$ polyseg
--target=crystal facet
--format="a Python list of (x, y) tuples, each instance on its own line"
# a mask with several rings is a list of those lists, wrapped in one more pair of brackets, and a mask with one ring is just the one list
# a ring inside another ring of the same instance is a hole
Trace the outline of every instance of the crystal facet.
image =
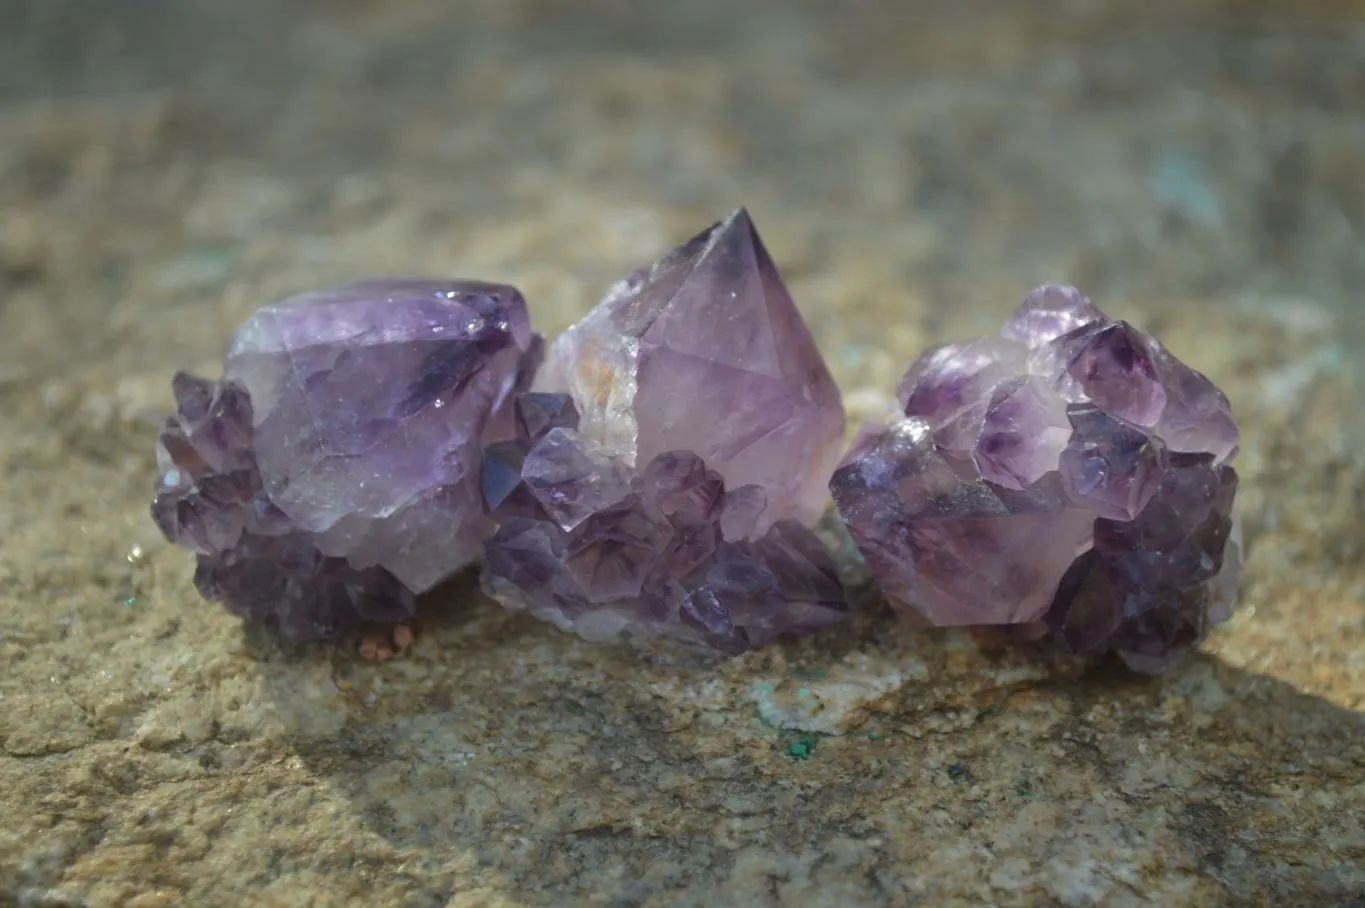
[(828, 501), (827, 478), (838, 459), (845, 419), (839, 394), (811, 335), (746, 212), (741, 209), (658, 261), (612, 287), (598, 307), (554, 342), (536, 387), (569, 393), (580, 410), (584, 433), (618, 454), (627, 465), (641, 467), (663, 452), (692, 450), (732, 488), (756, 484), (767, 494), (767, 507), (754, 531), (762, 533), (778, 520), (793, 519), (808, 525), (818, 518)]
[(486, 544), (484, 591), (511, 609), (524, 610), (589, 639), (666, 636), (733, 654), (767, 643), (782, 634), (812, 632), (844, 618), (845, 596), (832, 561), (812, 531), (789, 519), (771, 523), (761, 536), (751, 538), (766, 498), (753, 484), (728, 491), (724, 479), (692, 451), (659, 452), (637, 470), (615, 452), (578, 431), (571, 400), (553, 403), (542, 393), (517, 397), (518, 421), (531, 425), (546, 410), (560, 414), (559, 424), (538, 438), (532, 434), (487, 448), (484, 475), (509, 475), (520, 464), (520, 481), (509, 488), (501, 480), (488, 502), (501, 528)]
[(483, 507), (482, 447), (512, 433), (510, 400), (529, 382), (542, 346), (531, 331), (522, 295), (509, 286), (462, 281), (366, 281), (296, 297), (259, 310), (234, 336), (219, 383), (181, 374), (173, 382), (179, 408), (160, 433), (157, 455), (160, 477), (152, 513), (166, 537), (198, 554), (197, 586), (208, 599), (221, 599), (234, 614), (275, 625), (291, 639), (337, 636), (364, 620), (391, 621), (412, 615), (413, 597), (476, 559), (493, 526)]
[(940, 625), (1013, 625), (1026, 635), (1045, 629), (1075, 652), (1116, 652), (1135, 670), (1160, 672), (1232, 613), (1242, 549), (1230, 516), (1238, 478), (1229, 461), (1237, 450), (1238, 432), (1227, 398), (1213, 383), (1172, 356), (1156, 340), (1123, 321), (1110, 320), (1076, 289), (1049, 285), (1033, 292), (1006, 322), (999, 337), (949, 344), (929, 352), (907, 370), (899, 394), (904, 417), (863, 431), (830, 481), (835, 502), (873, 576), (893, 603)]

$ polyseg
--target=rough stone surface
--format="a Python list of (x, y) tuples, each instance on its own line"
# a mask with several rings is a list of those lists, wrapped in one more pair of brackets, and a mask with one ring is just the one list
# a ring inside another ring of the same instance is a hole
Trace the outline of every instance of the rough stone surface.
[[(1341, 3), (1073, 3), (1039, 27), (1040, 4), (765, 1), (613, 4), (535, 0), (323, 4), (147, 0), (140, 3), (10, 3), (0, 15), (0, 827), (0, 905), (507, 908), (601, 904), (635, 908), (939, 905), (1299, 908), (1351, 906), (1365, 887), (1365, 524), (1365, 422), (1350, 371), (1362, 358), (1362, 55)], [(153, 436), (175, 403), (166, 380), (179, 367), (214, 376), (231, 333), (264, 300), (366, 274), (481, 274), (518, 285), (548, 336), (581, 317), (608, 285), (715, 213), (748, 204), (843, 392), (851, 422), (882, 413), (907, 363), (934, 342), (994, 332), (1024, 285), (1074, 281), (1227, 390), (1242, 428), (1237, 505), (1248, 551), (1238, 614), (1170, 672), (1151, 680), (982, 644), (959, 630), (912, 630), (873, 599), (833, 630), (722, 661), (592, 644), (484, 601), (465, 575), (420, 601), (417, 638), (406, 660), (365, 662), (353, 642), (289, 646), (200, 601), (186, 552), (165, 542), (146, 514)]]
[(746, 211), (742, 208), (654, 263), (613, 286), (593, 312), (555, 339), (536, 387), (551, 391), (569, 391), (579, 408), (585, 434), (622, 455), (628, 464), (645, 464), (660, 453), (691, 449), (732, 488), (759, 486), (769, 500), (756, 529), (761, 532), (781, 519), (813, 524), (828, 503), (827, 477), (837, 461), (844, 433), (844, 413), (838, 390), (805, 323)]
[(165, 537), (197, 554), (196, 588), (210, 601), (222, 601), (233, 614), (275, 626), (293, 640), (336, 637), (366, 622), (396, 622), (413, 616), (414, 592), (423, 592), (476, 559), (493, 527), (482, 504), (480, 471), (481, 446), (510, 430), (510, 400), (533, 373), (541, 341), (531, 333), (524, 300), (513, 287), (472, 282), (392, 280), (361, 282), (303, 295), (260, 309), (237, 332), (228, 350), (222, 382), (214, 382), (179, 372), (173, 383), (178, 411), (163, 426), (156, 445), (159, 477), (152, 515)]
[(792, 519), (770, 523), (762, 534), (756, 532), (768, 503), (763, 489), (755, 484), (728, 490), (722, 477), (692, 451), (666, 451), (652, 457), (638, 472), (611, 451), (580, 433), (577, 409), (568, 395), (520, 394), (515, 403), (519, 440), (489, 446), (484, 455), (484, 490), (489, 510), (500, 527), (486, 545), (482, 587), (490, 596), (513, 610), (525, 610), (587, 639), (601, 641), (662, 636), (735, 655), (779, 638), (822, 630), (847, 617), (847, 602), (837, 571), (820, 538)]
[(1231, 521), (1238, 476), (1229, 464), (1241, 437), (1226, 394), (1131, 324), (1110, 319), (1073, 287), (1045, 285), (1026, 297), (996, 337), (943, 345), (912, 362), (898, 388), (901, 413), (887, 426), (869, 425), (830, 482), (836, 505), (875, 580), (896, 604), (939, 626), (1009, 626), (1026, 637), (1048, 632), (1074, 653), (1117, 652), (1130, 667), (1150, 673), (1164, 670), (1231, 616), (1236, 600), (1242, 546)]

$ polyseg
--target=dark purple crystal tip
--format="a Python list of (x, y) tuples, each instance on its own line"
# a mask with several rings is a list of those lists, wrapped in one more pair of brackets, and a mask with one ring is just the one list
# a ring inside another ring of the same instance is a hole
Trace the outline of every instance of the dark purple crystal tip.
[(393, 622), (412, 616), (414, 597), (476, 559), (493, 526), (483, 506), (482, 446), (513, 433), (511, 399), (530, 382), (542, 345), (530, 328), (524, 299), (513, 287), (465, 281), (390, 280), (357, 283), (293, 298), (260, 310), (236, 333), (219, 382), (179, 374), (173, 382), (178, 412), (167, 420), (157, 443), (159, 482), (151, 513), (167, 539), (197, 553), (196, 584), (203, 595), (248, 620), (276, 626), (290, 640), (335, 637), (366, 621)]
[(912, 363), (898, 389), (904, 415), (890, 425), (863, 431), (832, 478), (831, 489), (838, 509), (874, 577), (892, 602), (939, 625), (1007, 625), (1044, 628), (1075, 653), (1116, 652), (1137, 671), (1160, 672), (1230, 616), (1235, 602), (1241, 543), (1230, 519), (1238, 477), (1230, 464), (1240, 437), (1227, 398), (1213, 383), (1172, 356), (1154, 339), (1127, 323), (1109, 319), (1075, 288), (1047, 285), (1033, 292), (1006, 322), (1000, 336), (944, 345)]

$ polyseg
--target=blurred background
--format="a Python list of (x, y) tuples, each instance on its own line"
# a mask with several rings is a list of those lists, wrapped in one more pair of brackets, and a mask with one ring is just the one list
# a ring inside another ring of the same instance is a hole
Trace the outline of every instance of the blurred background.
[(526, 290), (539, 323), (551, 333), (584, 313), (608, 283), (740, 204), (749, 206), (842, 381), (885, 388), (927, 340), (989, 328), (1031, 286), (1046, 279), (1076, 282), (1116, 313), (1157, 320), (1166, 308), (1223, 307), (1201, 326), (1234, 335), (1239, 311), (1271, 311), (1273, 320), (1330, 325), (1336, 338), (1359, 337), (1365, 300), (1365, 4), (1348, 0), (978, 0), (778, 0), (659, 2), (600, 0), (33, 0), (0, 0), (0, 370), (13, 377), (71, 367), (72, 347), (104, 357), (119, 376), (147, 358), (212, 367), (229, 333), (253, 307), (284, 294), (362, 274), (421, 273), (510, 280)]

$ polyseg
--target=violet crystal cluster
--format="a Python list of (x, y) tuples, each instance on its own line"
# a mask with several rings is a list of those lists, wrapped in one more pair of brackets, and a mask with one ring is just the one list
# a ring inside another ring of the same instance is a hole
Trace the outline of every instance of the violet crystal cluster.
[(723, 478), (692, 451), (662, 452), (637, 472), (623, 458), (579, 432), (577, 410), (566, 395), (528, 394), (518, 398), (519, 440), (492, 445), (485, 451), (484, 488), (501, 528), (486, 546), (485, 591), (509, 607), (526, 610), (590, 640), (666, 636), (736, 654), (767, 643), (782, 634), (815, 631), (844, 618), (845, 598), (832, 561), (813, 532), (793, 520), (779, 520), (758, 537), (754, 532), (766, 507), (766, 493), (756, 484), (727, 489)]
[(534, 394), (518, 398), (519, 440), (487, 448), (484, 467), (485, 491), (500, 529), (487, 545), (483, 587), (493, 597), (593, 639), (665, 635), (736, 653), (784, 634), (810, 632), (844, 618), (847, 604), (832, 561), (810, 528), (828, 502), (827, 478), (838, 457), (845, 420), (839, 393), (802, 319), (746, 213), (742, 209), (610, 290), (601, 304), (554, 343), (536, 387), (570, 394)]
[(936, 625), (1007, 625), (1026, 637), (1050, 632), (1073, 652), (1117, 652), (1134, 670), (1160, 672), (1232, 614), (1241, 549), (1230, 518), (1238, 477), (1229, 462), (1238, 448), (1239, 432), (1224, 393), (1149, 336), (1123, 321), (1110, 320), (1074, 288), (1048, 285), (1031, 294), (1005, 324), (1000, 336), (950, 344), (930, 351), (910, 366), (898, 388), (903, 417), (862, 433), (830, 481), (835, 502), (873, 576), (892, 601)]
[(259, 310), (233, 337), (220, 382), (179, 373), (173, 382), (178, 408), (160, 432), (157, 454), (160, 476), (151, 514), (168, 539), (197, 553), (196, 585), (203, 595), (246, 619), (277, 626), (291, 640), (338, 636), (366, 621), (396, 622), (412, 616), (414, 597), (478, 558), (484, 539), (495, 529), (481, 501), (482, 446), (512, 433), (511, 402), (528, 385), (541, 353), (541, 341), (530, 329), (525, 302), (513, 287), (465, 281), (364, 281), (298, 297)]

